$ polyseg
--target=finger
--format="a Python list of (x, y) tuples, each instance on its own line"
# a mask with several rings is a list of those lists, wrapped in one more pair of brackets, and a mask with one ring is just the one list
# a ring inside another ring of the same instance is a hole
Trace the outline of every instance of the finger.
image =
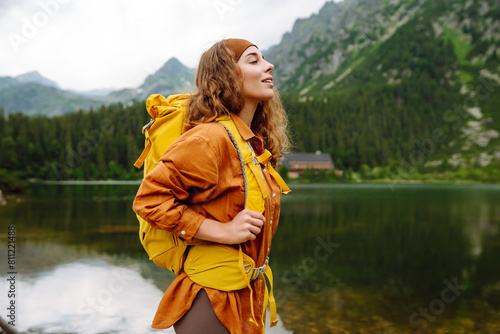
[(247, 210), (247, 213), (250, 217), (261, 220), (264, 222), (265, 222), (265, 217), (262, 213), (255, 211), (251, 210)]
[(250, 225), (252, 226), (248, 226), (250, 227), (248, 228), (250, 232), (254, 235), (256, 235), (260, 233), (261, 232), (261, 228), (257, 227), (253, 225)]
[(248, 220), (247, 221), (247, 222), (254, 226), (261, 228), (264, 224), (264, 221), (259, 219), (252, 218)]
[(256, 234), (254, 233), (249, 229), (243, 233), (241, 234), (242, 240), (241, 242), (244, 242), (250, 240), (255, 240), (256, 238)]

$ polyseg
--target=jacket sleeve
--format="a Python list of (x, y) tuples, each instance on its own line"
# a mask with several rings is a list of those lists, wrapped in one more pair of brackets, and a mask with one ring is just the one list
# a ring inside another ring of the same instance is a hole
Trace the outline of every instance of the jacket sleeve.
[(206, 138), (202, 136), (185, 136), (180, 138), (165, 152), (157, 166), (148, 173), (141, 184), (133, 204), (133, 210), (155, 228), (164, 229), (186, 240), (192, 240), (202, 222), (206, 217), (191, 208), (190, 205), (197, 204), (192, 202), (192, 196), (195, 192), (198, 198), (210, 199), (216, 192), (219, 174), (218, 169), (218, 156), (216, 147)]

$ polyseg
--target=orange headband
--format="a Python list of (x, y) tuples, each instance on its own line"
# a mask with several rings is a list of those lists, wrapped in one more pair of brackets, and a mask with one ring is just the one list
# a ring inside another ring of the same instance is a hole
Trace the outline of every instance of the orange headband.
[(246, 40), (242, 39), (226, 39), (225, 42), (226, 46), (235, 53), (235, 57), (237, 62), (241, 56), (246, 49), (251, 46), (254, 46), (258, 48), (256, 45)]

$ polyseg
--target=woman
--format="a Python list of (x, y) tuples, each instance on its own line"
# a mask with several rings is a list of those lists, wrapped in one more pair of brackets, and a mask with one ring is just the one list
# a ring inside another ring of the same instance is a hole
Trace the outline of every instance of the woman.
[[(260, 165), (269, 196), (264, 199), (264, 213), (245, 209), (245, 189), (239, 156), (225, 128), (216, 122), (222, 115), (230, 116), (242, 138), (248, 141), (258, 157), (266, 150), (270, 151), (271, 164), (275, 165), (280, 153), (288, 148), (287, 119), (273, 84), (272, 72), (275, 67), (265, 60), (262, 54), (254, 44), (242, 39), (227, 39), (217, 43), (202, 55), (196, 77), (198, 92), (189, 99), (187, 107), (186, 125), (188, 129), (165, 153), (156, 167), (145, 177), (134, 202), (134, 211), (156, 228), (165, 229), (189, 242), (195, 239), (239, 247), (255, 261), (257, 267), (264, 266), (270, 251), (271, 241), (279, 219), (281, 189), (273, 174), (265, 165)], [(153, 322), (153, 328), (163, 329), (173, 325), (177, 333), (263, 333), (263, 322), (251, 320), (265, 318), (265, 304), (266, 284), (262, 274), (252, 282), (252, 297), (249, 289), (226, 292), (206, 287), (193, 282), (183, 271), (172, 283), (162, 299)]]

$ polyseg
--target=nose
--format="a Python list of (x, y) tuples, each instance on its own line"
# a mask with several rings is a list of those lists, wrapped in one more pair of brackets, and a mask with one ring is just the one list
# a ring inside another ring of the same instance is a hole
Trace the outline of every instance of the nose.
[(266, 71), (267, 72), (271, 73), (274, 69), (274, 65), (268, 62), (266, 63), (268, 63), (268, 67)]

